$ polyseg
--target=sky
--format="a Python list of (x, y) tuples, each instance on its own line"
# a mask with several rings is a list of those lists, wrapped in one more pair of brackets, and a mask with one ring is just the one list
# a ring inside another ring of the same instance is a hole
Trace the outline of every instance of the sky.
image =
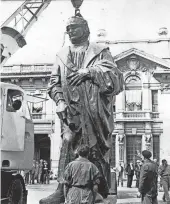
[[(90, 40), (94, 42), (97, 38), (97, 31), (100, 29), (105, 29), (107, 33), (106, 40), (126, 40), (149, 39), (155, 39), (159, 38), (158, 33), (159, 28), (163, 27), (167, 27), (170, 34), (170, 0), (84, 0), (84, 1), (81, 7), (81, 12), (84, 18), (88, 21), (91, 33)], [(7, 64), (16, 64), (49, 63), (53, 63), (55, 60), (55, 55), (62, 47), (66, 23), (68, 18), (74, 14), (74, 10), (70, 1), (64, 0), (53, 0), (49, 6), (45, 9), (38, 19), (29, 30), (25, 38), (27, 43), (28, 44), (19, 50), (8, 60)], [(15, 0), (16, 1), (1, 1), (0, 8), (0, 22), (1, 24), (24, 2)], [(68, 42), (68, 36), (64, 41)]]

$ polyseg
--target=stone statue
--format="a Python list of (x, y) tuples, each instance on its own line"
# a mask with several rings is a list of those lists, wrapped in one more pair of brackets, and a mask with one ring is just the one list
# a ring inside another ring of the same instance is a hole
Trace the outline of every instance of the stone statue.
[(89, 36), (90, 33), (87, 21), (81, 16), (74, 16), (69, 19), (67, 25), (66, 29), (70, 39), (71, 45), (62, 49), (56, 56), (56, 61), (53, 68), (49, 85), (49, 96), (56, 102), (56, 110), (62, 125), (62, 146), (60, 154), (58, 177), (59, 186), (57, 191), (52, 195), (40, 201), (40, 203), (58, 203), (63, 202), (62, 189), (63, 175), (66, 165), (76, 158), (77, 150), (80, 145), (88, 145), (90, 148), (89, 160), (97, 166), (102, 176), (99, 187), (99, 192), (103, 197), (107, 197), (109, 189), (109, 153), (111, 134), (113, 130), (114, 121), (113, 120), (113, 105), (114, 97), (123, 90), (123, 74), (118, 70), (108, 47), (101, 46), (95, 43), (89, 43)]

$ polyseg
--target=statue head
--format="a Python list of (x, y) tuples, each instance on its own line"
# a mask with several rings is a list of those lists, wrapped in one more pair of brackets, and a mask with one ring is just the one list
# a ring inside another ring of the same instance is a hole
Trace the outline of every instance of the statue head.
[(72, 43), (73, 44), (80, 44), (88, 40), (89, 35), (90, 33), (87, 21), (80, 15), (76, 16), (74, 16), (68, 19), (67, 25), (66, 28), (67, 33), (69, 36), (70, 40)]

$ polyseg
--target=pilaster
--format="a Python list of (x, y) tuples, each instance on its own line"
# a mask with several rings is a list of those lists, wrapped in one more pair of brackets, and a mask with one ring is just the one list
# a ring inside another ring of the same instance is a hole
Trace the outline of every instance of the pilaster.
[(61, 139), (61, 128), (60, 121), (57, 115), (55, 115), (55, 130), (53, 134), (52, 133), (50, 137), (51, 139), (51, 169), (55, 175), (56, 173), (57, 175), (58, 169), (58, 165), (60, 153)]
[(142, 93), (143, 93), (142, 100), (142, 107), (143, 105), (142, 110), (147, 111), (151, 111), (151, 91), (148, 86), (147, 86), (143, 88)]

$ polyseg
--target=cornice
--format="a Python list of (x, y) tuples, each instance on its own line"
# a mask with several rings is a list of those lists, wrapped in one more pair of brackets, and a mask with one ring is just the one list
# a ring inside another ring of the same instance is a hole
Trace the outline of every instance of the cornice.
[(31, 74), (25, 73), (26, 74), (22, 73), (21, 74), (15, 73), (11, 73), (9, 74), (2, 74), (0, 75), (0, 79), (4, 79), (19, 78), (27, 78), (25, 79), (29, 78), (27, 79), (32, 78), (43, 78), (41, 77), (45, 78), (43, 77), (48, 78), (52, 75), (49, 73), (48, 74), (42, 73), (44, 74), (40, 73), (42, 74), (38, 73)]
[(119, 54), (114, 57), (115, 62), (119, 62), (118, 61), (131, 55), (134, 54), (138, 56), (142, 57), (155, 63), (159, 65), (167, 68), (170, 69), (170, 63), (169, 63), (165, 60), (157, 57), (153, 55), (147, 53), (141, 50), (134, 48), (127, 50)]

